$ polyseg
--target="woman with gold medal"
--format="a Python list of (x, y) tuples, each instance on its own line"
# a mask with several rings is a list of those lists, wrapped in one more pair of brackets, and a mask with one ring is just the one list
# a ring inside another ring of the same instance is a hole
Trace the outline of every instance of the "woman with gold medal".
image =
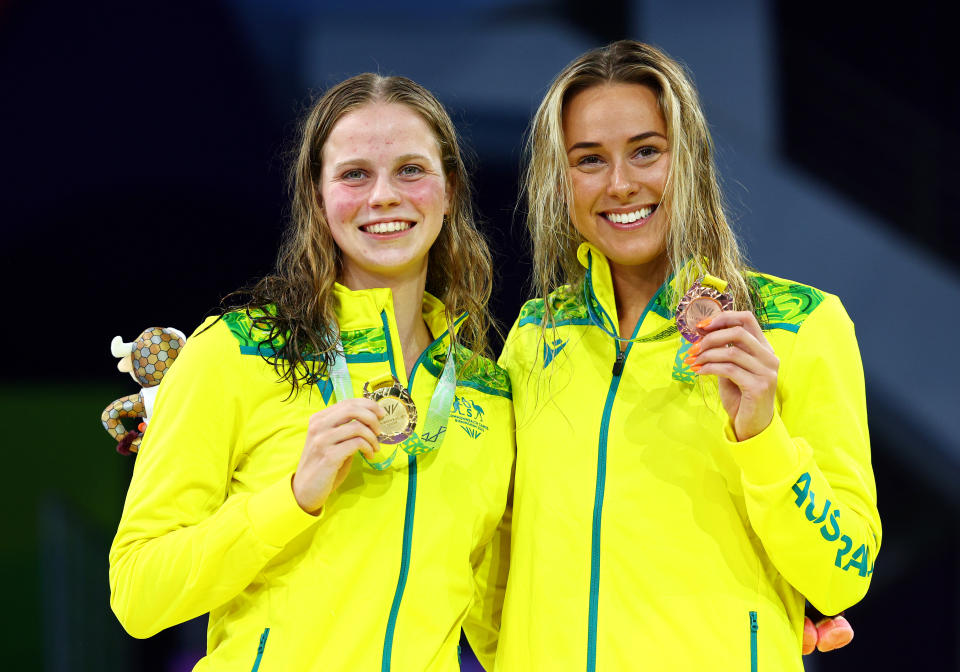
[(513, 457), (512, 409), (506, 373), (485, 357), (491, 270), (488, 248), (474, 225), (468, 179), (449, 117), (432, 94), (405, 78), (363, 74), (330, 88), (303, 121), (299, 154), (291, 171), (292, 221), (274, 272), (251, 289), (246, 305), (204, 323), (191, 338), (159, 391), (153, 418), (140, 448), (121, 523), (110, 553), (111, 604), (122, 624), (133, 636), (146, 637), (172, 625), (209, 612), (207, 653), (195, 670), (457, 670), (461, 626), (480, 660), (492, 667), (505, 554), (495, 533), (505, 509)]
[(554, 79), (532, 123), (526, 186), (537, 298), (526, 303), (508, 338), (500, 361), (511, 377), (517, 428), (517, 455), (510, 571), (496, 662), (499, 670), (801, 670), (805, 598), (826, 615), (837, 614), (860, 599), (868, 589), (881, 534), (867, 432), (863, 375), (852, 324), (837, 297), (808, 286), (748, 270), (725, 216), (711, 154), (711, 138), (693, 86), (682, 66), (649, 45), (624, 41), (583, 54)]

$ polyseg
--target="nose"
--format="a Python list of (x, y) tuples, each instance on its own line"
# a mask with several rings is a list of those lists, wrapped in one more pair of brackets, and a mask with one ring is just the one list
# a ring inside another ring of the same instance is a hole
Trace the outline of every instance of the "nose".
[(370, 191), (369, 202), (371, 207), (381, 208), (396, 205), (400, 203), (400, 196), (395, 186), (388, 175), (380, 175), (375, 180)]
[(607, 188), (608, 195), (619, 200), (627, 200), (635, 195), (639, 190), (639, 182), (632, 173), (631, 167), (621, 161), (613, 164)]

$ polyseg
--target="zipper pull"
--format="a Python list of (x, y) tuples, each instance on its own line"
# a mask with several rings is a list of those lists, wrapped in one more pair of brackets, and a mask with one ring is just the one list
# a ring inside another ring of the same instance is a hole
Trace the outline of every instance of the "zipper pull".
[(612, 374), (618, 377), (622, 374), (625, 362), (625, 354), (623, 350), (618, 345), (617, 349), (617, 353), (615, 362), (613, 366)]
[(757, 613), (758, 612), (754, 611), (749, 612), (750, 617), (751, 631), (756, 633), (758, 630), (758, 624)]

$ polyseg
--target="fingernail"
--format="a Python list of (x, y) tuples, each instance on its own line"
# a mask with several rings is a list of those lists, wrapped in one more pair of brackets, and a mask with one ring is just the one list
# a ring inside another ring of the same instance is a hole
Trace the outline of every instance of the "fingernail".
[(693, 365), (690, 367), (695, 373), (699, 373), (699, 372), (702, 367), (702, 365)]
[(696, 361), (697, 357), (692, 355), (687, 357), (683, 360), (685, 364), (689, 365), (695, 361)]
[(697, 355), (698, 355), (701, 349), (702, 344), (699, 340), (697, 343), (693, 344), (689, 351), (690, 354), (695, 357)]
[(697, 323), (697, 328), (701, 328), (699, 329), (706, 328), (710, 324), (713, 318), (709, 317), (704, 319)]

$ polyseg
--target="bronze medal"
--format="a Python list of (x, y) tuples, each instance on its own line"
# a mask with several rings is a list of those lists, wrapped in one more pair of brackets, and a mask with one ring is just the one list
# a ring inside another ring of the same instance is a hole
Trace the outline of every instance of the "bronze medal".
[[(700, 279), (692, 286), (679, 302), (675, 316), (678, 329), (685, 339), (691, 343), (699, 341), (704, 335), (696, 326), (702, 320), (713, 317), (723, 311), (732, 309), (733, 304), (732, 297), (707, 284), (702, 284)], [(714, 284), (723, 282), (712, 278)]]
[(408, 438), (415, 430), (417, 419), (417, 410), (408, 392), (394, 376), (390, 375), (379, 379), (365, 383), (363, 390), (363, 396), (376, 402), (384, 409), (385, 415), (380, 421), (380, 433), (377, 439), (383, 444), (397, 444)]

